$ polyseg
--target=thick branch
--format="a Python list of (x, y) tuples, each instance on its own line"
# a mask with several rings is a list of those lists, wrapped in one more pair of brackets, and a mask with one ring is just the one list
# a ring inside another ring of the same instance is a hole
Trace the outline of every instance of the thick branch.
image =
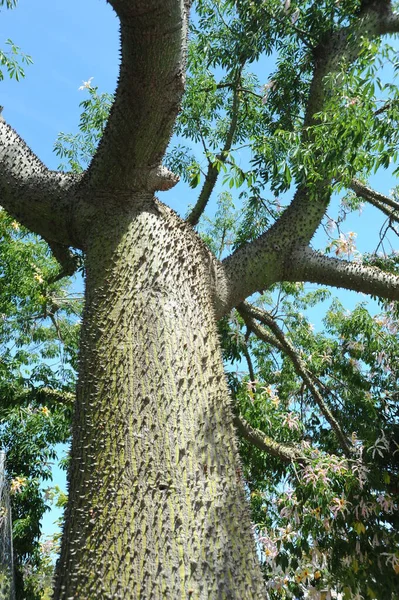
[(306, 460), (301, 451), (301, 449), (294, 446), (290, 446), (279, 443), (263, 433), (261, 430), (253, 428), (242, 416), (239, 415), (234, 417), (234, 423), (240, 436), (242, 437), (259, 449), (287, 463), (296, 462), (305, 462)]
[(265, 339), (263, 333), (268, 333), (254, 321), (254, 317), (259, 320), (269, 327), (278, 341), (283, 352), (289, 356), (297, 374), (300, 376), (310, 392), (315, 402), (335, 433), (345, 454), (349, 456), (351, 453), (351, 445), (340, 426), (337, 420), (324, 400), (322, 396), (309, 375), (304, 362), (300, 357), (292, 344), (270, 314), (247, 303), (243, 303), (237, 308), (246, 322), (246, 323), (260, 339)]
[(301, 247), (292, 253), (289, 263), (286, 267), (284, 279), (288, 281), (302, 281), (334, 286), (385, 298), (391, 300), (399, 301), (399, 276), (385, 272), (375, 267), (368, 267), (356, 262), (351, 262), (326, 256), (308, 247)]
[(34, 391), (34, 396), (35, 400), (44, 404), (49, 405), (55, 405), (53, 406), (62, 405), (72, 407), (75, 401), (75, 395), (71, 393), (66, 391), (57, 390), (47, 387), (43, 387), (45, 388), (40, 388)]
[(350, 188), (355, 192), (357, 196), (365, 200), (380, 210), (393, 221), (399, 221), (399, 203), (392, 199), (370, 188), (354, 178), (351, 183)]
[(16, 406), (26, 406), (34, 402), (42, 404), (49, 407), (54, 407), (63, 406), (72, 408), (75, 400), (75, 395), (67, 391), (58, 390), (47, 387), (40, 388), (36, 388), (24, 389), (20, 391), (15, 391), (12, 395), (2, 399), (1, 410), (7, 410)]
[(71, 218), (72, 208), (72, 202), (78, 178), (74, 176), (50, 171), (43, 164), (31, 151), (25, 143), (11, 127), (1, 120), (0, 125), (0, 205), (23, 225), (48, 240), (66, 245), (79, 246), (79, 242), (73, 230)]
[[(199, 220), (205, 209), (216, 184), (220, 171), (220, 167), (216, 166), (211, 162), (209, 162), (208, 168), (205, 180), (197, 201), (190, 214), (187, 218), (187, 222), (193, 226), (197, 225)], [(229, 128), (227, 132), (226, 139), (222, 151), (215, 157), (220, 163), (225, 163), (231, 148), (237, 127), (239, 104), (239, 97), (238, 82), (239, 84), (242, 69), (240, 69), (237, 77), (236, 86), (234, 89), (231, 113), (231, 119)]]
[(235, 306), (257, 291), (267, 288), (274, 283), (282, 280), (285, 262), (289, 259), (290, 254), (297, 243), (304, 246), (308, 244), (324, 215), (329, 197), (328, 193), (319, 199), (309, 198), (305, 190), (298, 190), (292, 202), (275, 224), (257, 239), (237, 250), (223, 261), (223, 288), (218, 289), (219, 301), (224, 315)]
[(104, 134), (85, 178), (85, 183), (93, 189), (102, 190), (106, 189), (141, 190), (152, 192), (158, 189), (168, 189), (178, 181), (165, 171), (159, 171), (162, 159), (171, 135), (184, 87), (189, 0), (109, 0), (119, 17), (121, 24), (121, 62), (119, 80), (114, 102)]
[(314, 115), (322, 110), (326, 90), (324, 82), (326, 75), (336, 72), (341, 67), (344, 61), (351, 63), (355, 62), (362, 50), (365, 38), (371, 39), (388, 34), (399, 32), (399, 15), (392, 12), (391, 2), (384, 0), (377, 0), (363, 4), (357, 18), (351, 25), (327, 36), (314, 50), (315, 64), (314, 76), (311, 84), (310, 93), (305, 119), (305, 127), (316, 123)]

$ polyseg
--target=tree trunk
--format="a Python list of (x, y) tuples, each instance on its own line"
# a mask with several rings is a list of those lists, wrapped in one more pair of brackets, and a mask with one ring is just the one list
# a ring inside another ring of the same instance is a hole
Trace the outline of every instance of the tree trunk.
[(64, 600), (149, 599), (218, 599), (239, 600), (265, 598), (240, 470), (229, 400), (213, 312), (210, 270), (206, 251), (196, 234), (168, 208), (144, 194), (129, 205), (113, 203), (101, 210), (88, 229), (86, 299), (81, 346), (81, 361), (74, 420), (68, 503), (61, 555), (57, 567), (55, 598)]

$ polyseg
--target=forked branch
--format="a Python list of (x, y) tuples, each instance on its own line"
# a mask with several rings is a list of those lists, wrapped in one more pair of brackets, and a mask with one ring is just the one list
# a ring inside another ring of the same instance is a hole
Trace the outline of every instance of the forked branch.
[[(302, 252), (295, 248), (306, 248), (320, 224), (331, 198), (331, 180), (327, 172), (319, 172), (320, 180), (310, 189), (306, 181), (299, 186), (290, 205), (273, 226), (257, 239), (238, 250), (223, 262), (224, 274), (218, 304), (222, 307), (220, 311), (223, 315), (256, 291), (266, 288), (275, 282), (284, 280), (285, 267), (290, 264), (292, 254), (298, 257)], [(392, 12), (390, 3), (369, 2), (361, 7), (357, 19), (351, 25), (331, 34), (320, 41), (314, 50), (314, 70), (304, 117), (302, 142), (312, 144), (312, 127), (317, 124), (317, 114), (324, 109), (326, 95), (326, 76), (339, 70), (344, 59), (351, 64), (357, 59), (363, 47), (365, 37), (372, 39), (379, 36), (399, 31), (399, 16)], [(341, 287), (353, 286), (355, 279), (362, 292), (380, 294), (370, 286), (360, 287), (360, 279), (343, 276)], [(390, 296), (386, 296), (389, 285), (379, 285), (378, 289), (383, 290), (383, 297), (396, 297), (396, 291), (388, 290)], [(380, 279), (374, 274), (368, 273), (368, 279), (374, 281)], [(320, 151), (320, 164), (323, 165), (324, 157)], [(308, 280), (304, 275), (300, 281)]]

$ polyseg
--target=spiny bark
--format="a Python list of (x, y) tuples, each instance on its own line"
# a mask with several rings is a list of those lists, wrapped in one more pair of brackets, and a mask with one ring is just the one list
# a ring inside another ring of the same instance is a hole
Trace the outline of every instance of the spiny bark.
[(161, 162), (172, 132), (184, 88), (188, 17), (190, 1), (184, 0), (109, 0), (121, 22), (121, 63), (119, 81), (109, 120), (95, 156), (85, 176), (85, 185), (92, 189), (111, 189), (160, 190), (169, 189), (176, 181), (166, 169), (160, 169)]
[[(320, 156), (320, 181), (310, 184), (306, 180), (300, 184), (290, 205), (273, 227), (255, 240), (235, 252), (224, 261), (224, 277), (218, 277), (223, 284), (219, 296), (219, 304), (225, 311), (234, 307), (255, 292), (285, 278), (286, 267), (290, 267), (293, 253), (308, 245), (322, 221), (331, 198), (331, 178), (325, 168), (324, 157), (321, 151)], [(364, 43), (364, 38), (372, 39), (399, 31), (399, 14), (392, 11), (392, 2), (375, 0), (361, 4), (361, 9), (349, 25), (326, 35), (313, 50), (313, 70), (308, 99), (303, 120), (302, 143), (312, 143), (312, 127), (318, 124), (317, 114), (323, 110), (328, 89), (325, 77), (340, 70), (343, 60), (351, 65), (358, 57)], [(353, 269), (349, 269), (342, 279), (342, 287), (346, 287), (346, 282), (350, 282), (350, 289), (359, 289), (351, 287)], [(347, 264), (343, 260), (340, 270), (344, 272)], [(399, 286), (399, 277), (394, 285)], [(399, 298), (399, 291), (394, 298)], [(360, 278), (356, 284), (360, 285)]]
[(304, 281), (328, 285), (379, 296), (391, 300), (399, 300), (399, 277), (391, 273), (382, 271), (376, 267), (369, 267), (356, 262), (351, 262), (326, 256), (307, 247), (302, 247), (292, 253), (291, 260), (285, 271), (285, 281), (300, 282)]
[(0, 121), (0, 196), (1, 206), (8, 211), (25, 226), (47, 239), (65, 245), (78, 245), (77, 238), (73, 235), (72, 224), (73, 214), (76, 208), (73, 201), (77, 185), (80, 178), (73, 175), (50, 171), (30, 149), (16, 132), (5, 121)]
[(360, 198), (364, 199), (378, 209), (387, 216), (388, 216), (391, 221), (399, 222), (399, 203), (391, 198), (380, 193), (363, 184), (359, 180), (353, 179), (350, 187), (356, 194)]
[(87, 282), (79, 380), (74, 421), (68, 505), (60, 560), (57, 569), (56, 599), (178, 599), (182, 598), (239, 600), (263, 598), (263, 584), (257, 559), (239, 466), (232, 415), (215, 325), (208, 258), (195, 233), (170, 210), (147, 195), (143, 195), (123, 209), (110, 205), (101, 211), (88, 232), (87, 255)]

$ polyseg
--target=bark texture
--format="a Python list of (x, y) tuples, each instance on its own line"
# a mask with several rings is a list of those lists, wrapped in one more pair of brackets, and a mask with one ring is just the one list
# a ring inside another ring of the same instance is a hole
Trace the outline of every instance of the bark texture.
[(122, 209), (109, 203), (90, 226), (87, 247), (87, 286), (79, 383), (73, 430), (72, 465), (69, 477), (69, 496), (61, 556), (57, 569), (56, 599), (195, 599), (239, 600), (265, 598), (240, 471), (232, 416), (215, 325), (212, 297), (213, 278), (208, 255), (197, 235), (168, 208), (143, 193)]

